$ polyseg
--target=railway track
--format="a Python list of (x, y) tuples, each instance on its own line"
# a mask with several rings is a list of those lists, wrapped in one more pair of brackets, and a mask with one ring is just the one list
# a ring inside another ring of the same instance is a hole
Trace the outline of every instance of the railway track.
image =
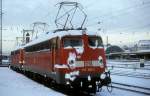
[[(119, 66), (115, 65), (109, 65), (106, 67), (113, 68), (117, 68), (130, 69), (143, 70), (150, 70), (150, 68), (135, 68), (131, 67), (121, 66), (117, 65)], [(149, 66), (150, 66), (150, 65), (149, 64)]]
[(111, 75), (124, 76), (137, 78), (148, 79), (150, 79), (150, 74), (143, 73), (139, 74), (134, 73), (122, 72), (113, 72), (112, 70)]
[[(145, 69), (139, 70), (136, 69), (137, 70), (133, 69), (133, 68), (131, 69), (131, 68), (126, 68), (126, 67), (117, 67), (115, 66), (113, 67), (113, 69), (111, 70), (111, 75), (117, 75), (117, 76), (127, 76), (127, 77), (134, 77), (134, 78), (143, 78), (143, 79), (150, 79), (150, 73), (149, 73), (150, 69), (146, 69), (146, 70)], [(122, 69), (127, 69), (127, 70), (122, 70)], [(109, 67), (109, 68), (112, 68), (112, 67)], [(144, 70), (147, 72), (144, 72)], [(118, 70), (117, 68), (119, 68)], [(122, 68), (120, 69), (120, 68)], [(133, 69), (133, 70), (132, 69)]]
[(134, 92), (142, 94), (149, 95), (150, 96), (150, 88), (147, 88), (133, 85), (124, 84), (120, 83), (112, 82), (112, 87), (115, 88), (125, 90)]

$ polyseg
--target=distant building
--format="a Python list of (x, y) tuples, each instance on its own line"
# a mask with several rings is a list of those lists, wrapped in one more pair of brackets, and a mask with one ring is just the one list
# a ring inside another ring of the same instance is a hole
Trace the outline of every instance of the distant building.
[[(121, 55), (120, 54), (118, 55), (119, 54), (117, 53), (121, 53), (125, 51), (124, 50), (118, 46), (114, 45), (110, 45), (112, 46), (107, 47), (105, 51), (107, 59), (111, 59), (122, 58), (120, 57)], [(112, 54), (118, 54), (117, 55), (112, 55)]]
[(5, 65), (9, 65), (10, 63), (10, 55), (5, 53), (6, 54), (2, 54), (2, 63), (0, 64)]
[(131, 48), (124, 46), (123, 49), (117, 46), (110, 46), (106, 49), (105, 53), (106, 52), (107, 59), (130, 59), (139, 60), (141, 59), (150, 60), (150, 40), (140, 40), (137, 45), (136, 43), (133, 48)]
[(143, 51), (143, 50), (147, 51), (145, 50), (150, 50), (150, 40), (140, 40), (138, 43), (137, 48), (138, 46), (138, 51)]
[(107, 47), (106, 52), (105, 50), (106, 54), (113, 53), (124, 52), (124, 50), (118, 46), (114, 45)]

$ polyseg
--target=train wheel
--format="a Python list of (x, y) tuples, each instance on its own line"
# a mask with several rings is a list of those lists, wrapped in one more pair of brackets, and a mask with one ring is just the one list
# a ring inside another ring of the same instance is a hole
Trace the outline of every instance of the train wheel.
[(110, 83), (107, 85), (107, 89), (109, 93), (110, 92), (111, 94), (112, 90), (112, 83)]
[(51, 88), (55, 88), (57, 85), (56, 81), (52, 80), (50, 83)]

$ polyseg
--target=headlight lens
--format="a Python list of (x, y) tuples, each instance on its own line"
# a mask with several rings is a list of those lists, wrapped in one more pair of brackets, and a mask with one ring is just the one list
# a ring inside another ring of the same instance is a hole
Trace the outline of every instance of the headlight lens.
[(70, 74), (65, 74), (65, 79), (70, 79), (71, 75), (70, 77)]
[(101, 74), (100, 78), (103, 79), (107, 76), (105, 74)]

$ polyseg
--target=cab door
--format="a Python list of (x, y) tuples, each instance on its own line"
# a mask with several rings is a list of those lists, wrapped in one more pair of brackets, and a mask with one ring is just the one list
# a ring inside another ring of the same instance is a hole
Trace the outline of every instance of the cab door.
[(51, 70), (54, 71), (54, 64), (56, 64), (56, 57), (57, 43), (57, 38), (53, 38), (52, 40), (51, 38), (51, 45), (50, 49), (51, 53), (50, 51), (51, 55)]
[(56, 64), (60, 64), (60, 39), (57, 37), (56, 37), (52, 39), (51, 50), (51, 66), (53, 72), (54, 70), (54, 65)]

